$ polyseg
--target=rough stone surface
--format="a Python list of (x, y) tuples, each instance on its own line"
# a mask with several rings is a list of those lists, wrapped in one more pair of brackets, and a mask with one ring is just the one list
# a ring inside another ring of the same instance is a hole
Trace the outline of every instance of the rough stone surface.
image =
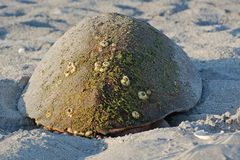
[(182, 49), (175, 44), (163, 34), (148, 24), (127, 16), (116, 14), (105, 14), (98, 16), (85, 19), (67, 32), (53, 45), (35, 70), (19, 101), (18, 106), (19, 111), (31, 118), (35, 119), (36, 123), (45, 126), (45, 128), (62, 132), (67, 131), (71, 133), (82, 135), (88, 133), (99, 133), (106, 134), (110, 131), (123, 128), (140, 126), (163, 118), (167, 115), (173, 112), (187, 110), (193, 107), (198, 101), (201, 95), (202, 87), (202, 81), (196, 70)]

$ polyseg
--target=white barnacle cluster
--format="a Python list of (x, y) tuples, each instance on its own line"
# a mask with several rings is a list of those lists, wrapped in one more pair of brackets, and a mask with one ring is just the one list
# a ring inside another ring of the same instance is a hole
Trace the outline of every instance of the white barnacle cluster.
[(73, 130), (73, 134), (76, 136), (84, 136), (84, 133), (83, 132), (79, 132), (75, 130), (74, 132)]
[(103, 72), (107, 71), (108, 67), (109, 69), (110, 63), (111, 62), (105, 61), (101, 64), (100, 62), (95, 62), (94, 67), (94, 71), (99, 72), (97, 71), (102, 72)]
[(109, 41), (105, 40), (104, 40), (100, 42), (99, 45), (104, 48), (108, 46), (109, 46)]
[(130, 84), (130, 78), (129, 80), (128, 76), (123, 76), (121, 80), (121, 84), (124, 86), (129, 86)]
[(65, 77), (67, 77), (74, 73), (76, 71), (76, 67), (74, 63), (73, 62), (69, 62), (69, 63), (65, 71), (64, 70)]
[(107, 47), (111, 44), (111, 40), (109, 39), (105, 39), (99, 42), (99, 44), (98, 51), (101, 52), (104, 50), (102, 49)]
[(102, 63), (102, 67), (109, 67), (110, 65), (111, 64), (107, 61), (106, 61)]
[(75, 130), (74, 130), (70, 127), (68, 127), (65, 133), (72, 134), (75, 136), (82, 136), (89, 137), (89, 138), (93, 136), (93, 131), (90, 130), (85, 132), (86, 133), (82, 132), (79, 131)]

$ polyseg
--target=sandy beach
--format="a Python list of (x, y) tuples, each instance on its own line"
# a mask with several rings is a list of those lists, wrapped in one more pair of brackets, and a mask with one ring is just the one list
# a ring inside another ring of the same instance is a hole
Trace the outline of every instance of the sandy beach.
[[(80, 160), (84, 159), (105, 160), (137, 160), (141, 159), (152, 160), (176, 160), (216, 160), (236, 160), (240, 159), (240, 28), (240, 0), (234, 0), (117, 0), (54, 0), (50, 1), (44, 0), (0, 0), (0, 7), (0, 160), (28, 160), (33, 159), (42, 160), (46, 159), (59, 160)], [(177, 113), (168, 117), (167, 120), (172, 127), (166, 128), (159, 128), (139, 133), (126, 135), (122, 137), (99, 139), (90, 139), (47, 131), (37, 127), (33, 122), (19, 112), (17, 105), (22, 92), (34, 70), (50, 47), (69, 29), (78, 23), (86, 16), (93, 16), (108, 12), (115, 12), (134, 17), (150, 24), (165, 34), (185, 51), (199, 72), (203, 81), (202, 95), (198, 104), (190, 110), (182, 113)]]

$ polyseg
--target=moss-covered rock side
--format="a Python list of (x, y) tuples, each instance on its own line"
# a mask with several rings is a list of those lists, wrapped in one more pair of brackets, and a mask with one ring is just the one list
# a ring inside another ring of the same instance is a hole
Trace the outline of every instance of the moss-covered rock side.
[(179, 66), (174, 58), (176, 50), (173, 46), (174, 44), (165, 36), (151, 26), (145, 23), (129, 17), (117, 14), (106, 14), (86, 20), (74, 27), (69, 31), (51, 48), (35, 71), (32, 77), (23, 97), (25, 101), (26, 109), (28, 116), (35, 119), (38, 124), (45, 126), (46, 129), (55, 130), (62, 132), (66, 131), (78, 135), (92, 136), (97, 133), (106, 134), (113, 129), (139, 126), (162, 118), (172, 112), (191, 108), (191, 106), (182, 107), (186, 104), (185, 93), (190, 92), (191, 85), (183, 85), (179, 75), (180, 71)]

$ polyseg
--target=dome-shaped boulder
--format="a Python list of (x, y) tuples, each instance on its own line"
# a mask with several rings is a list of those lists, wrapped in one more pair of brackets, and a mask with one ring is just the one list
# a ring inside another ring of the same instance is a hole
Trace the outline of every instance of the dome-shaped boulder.
[(125, 128), (141, 127), (161, 119), (173, 112), (187, 110), (193, 107), (198, 101), (201, 95), (202, 85), (201, 79), (197, 71), (183, 50), (180, 48), (162, 33), (148, 24), (127, 16), (113, 13), (87, 18), (69, 30), (51, 47), (35, 70), (22, 96), (19, 101), (18, 107), (20, 111), (48, 129), (62, 132), (66, 131), (74, 134), (78, 134), (87, 136), (99, 133), (106, 134), (113, 131), (120, 131)]

